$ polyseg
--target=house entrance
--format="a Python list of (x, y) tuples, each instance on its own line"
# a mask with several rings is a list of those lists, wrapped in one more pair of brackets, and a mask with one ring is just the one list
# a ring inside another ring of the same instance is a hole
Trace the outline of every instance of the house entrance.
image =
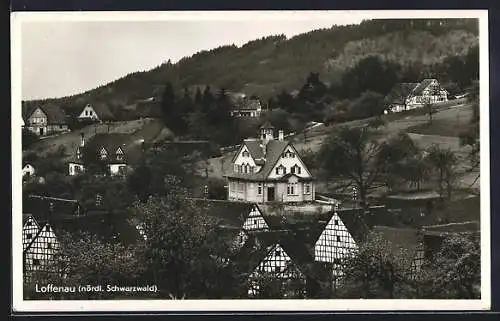
[(274, 201), (275, 199), (275, 187), (267, 187), (267, 200), (270, 201)]
[(39, 128), (39, 132), (41, 136), (44, 135), (44, 128)]

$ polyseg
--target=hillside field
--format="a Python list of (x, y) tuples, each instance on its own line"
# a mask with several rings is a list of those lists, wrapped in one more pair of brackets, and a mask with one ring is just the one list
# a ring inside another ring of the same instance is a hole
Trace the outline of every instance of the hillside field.
[(148, 142), (156, 141), (164, 128), (162, 121), (158, 119), (141, 119), (139, 120), (115, 122), (107, 124), (96, 124), (84, 127), (83, 129), (73, 131), (54, 136), (43, 138), (32, 145), (25, 153), (30, 153), (34, 152), (41, 156), (50, 153), (55, 152), (61, 147), (65, 148), (66, 154), (69, 158), (80, 143), (82, 132), (86, 141), (98, 133), (120, 133), (131, 134), (134, 139), (143, 139)]

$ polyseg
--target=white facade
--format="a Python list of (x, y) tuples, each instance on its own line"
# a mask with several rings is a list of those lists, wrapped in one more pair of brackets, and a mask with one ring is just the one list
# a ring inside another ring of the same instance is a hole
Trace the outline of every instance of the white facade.
[(254, 205), (243, 225), (243, 229), (247, 231), (268, 231), (269, 227), (261, 213), (258, 207)]
[(336, 212), (334, 214), (319, 237), (315, 244), (315, 261), (341, 264), (340, 263), (343, 259), (353, 254), (358, 249), (358, 245)]
[(48, 124), (48, 119), (46, 113), (40, 108), (36, 108), (33, 112), (29, 117), (27, 121), (27, 127), (25, 123), (26, 128), (37, 135), (41, 136), (48, 135), (53, 133), (67, 131), (69, 126), (66, 124)]
[(274, 156), (271, 160), (267, 159), (266, 162), (275, 162), (265, 178), (252, 178), (252, 174), (257, 174), (262, 170), (262, 166), (258, 159), (254, 159), (248, 148), (247, 143), (259, 144), (258, 146), (264, 151), (266, 144), (273, 139), (272, 129), (265, 128), (261, 130), (261, 140), (257, 141), (252, 141), (248, 140), (242, 144), (234, 159), (232, 170), (236, 173), (244, 174), (248, 174), (249, 179), (228, 176), (228, 199), (253, 202), (259, 203), (276, 201), (281, 202), (294, 202), (313, 201), (315, 198), (315, 190), (311, 174), (295, 149), (292, 145), (287, 145), (278, 157)]
[(261, 167), (256, 164), (249, 151), (248, 150), (247, 146), (243, 145), (240, 150), (233, 164), (234, 168), (235, 172), (238, 168), (237, 166), (241, 166), (242, 172), (247, 173), (257, 173), (260, 169)]
[(25, 177), (33, 176), (35, 173), (35, 169), (31, 164), (27, 164), (23, 167), (22, 172), (22, 176)]
[[(284, 251), (280, 244), (274, 244), (266, 256), (250, 275), (248, 285), (248, 296), (256, 296), (260, 290), (258, 281), (260, 276), (267, 275), (275, 279), (280, 280), (286, 289), (286, 284), (291, 280), (299, 280), (303, 284), (305, 284), (305, 276), (292, 261), (290, 256)], [(305, 293), (304, 288), (301, 292)], [(283, 294), (286, 298), (287, 293)]]
[(49, 224), (46, 224), (38, 234), (38, 235), (24, 253), (24, 257), (26, 270), (31, 272), (39, 270), (50, 270), (47, 266), (54, 262), (54, 256), (57, 252), (60, 246), (60, 245), (53, 230)]
[(286, 174), (291, 173), (299, 177), (304, 178), (310, 178), (311, 176), (305, 165), (296, 151), (292, 146), (288, 146), (280, 157), (276, 164), (274, 166), (268, 177), (270, 179), (276, 179), (281, 177)]
[(22, 234), (23, 250), (24, 251), (29, 244), (33, 241), (37, 234), (39, 230), (39, 225), (35, 219), (31, 215), (26, 221), (23, 226)]
[(112, 175), (118, 175), (123, 174), (126, 170), (127, 166), (128, 165), (124, 163), (120, 163), (118, 164), (110, 164), (108, 165), (109, 173)]
[(432, 104), (440, 102), (444, 102), (449, 101), (447, 97), (448, 93), (447, 91), (441, 88), (439, 82), (435, 79), (433, 79), (422, 92), (421, 94), (417, 95), (412, 95), (406, 100), (407, 108), (410, 109), (421, 107), (428, 103)]
[(315, 198), (315, 187), (313, 183), (309, 181), (305, 182), (299, 182), (297, 176), (290, 176), (287, 181), (274, 182), (270, 181), (264, 182), (254, 182), (231, 180), (229, 182), (228, 188), (229, 200), (235, 200), (253, 202), (257, 203), (274, 201), (283, 202), (296, 202), (313, 201)]
[(81, 113), (78, 117), (80, 119), (86, 119), (99, 120), (99, 118), (92, 106), (88, 104), (88, 105), (85, 106)]
[(69, 175), (72, 176), (77, 175), (84, 172), (85, 170), (85, 169), (84, 165), (80, 163), (76, 163), (70, 162), (68, 166), (69, 166)]

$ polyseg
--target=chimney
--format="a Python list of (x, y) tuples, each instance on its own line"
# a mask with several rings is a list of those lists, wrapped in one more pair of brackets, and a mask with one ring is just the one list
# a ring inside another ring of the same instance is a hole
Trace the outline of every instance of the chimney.
[(85, 142), (84, 137), (84, 133), (83, 132), (79, 135), (81, 135), (81, 140), (80, 147), (84, 147)]
[(279, 141), (283, 141), (284, 137), (284, 132), (283, 130), (279, 130), (278, 133), (278, 139)]

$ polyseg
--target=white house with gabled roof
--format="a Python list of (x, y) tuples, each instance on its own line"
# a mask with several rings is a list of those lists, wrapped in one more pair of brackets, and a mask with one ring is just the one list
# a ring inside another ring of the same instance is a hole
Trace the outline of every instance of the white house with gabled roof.
[(224, 175), (228, 181), (228, 200), (239, 200), (259, 203), (272, 202), (293, 202), (314, 201), (314, 189), (313, 178), (294, 146), (283, 138), (283, 131), (279, 131), (278, 139), (274, 135), (274, 128), (270, 123), (266, 123), (260, 128), (261, 134), (259, 139), (245, 139), (232, 160), (232, 165)]

